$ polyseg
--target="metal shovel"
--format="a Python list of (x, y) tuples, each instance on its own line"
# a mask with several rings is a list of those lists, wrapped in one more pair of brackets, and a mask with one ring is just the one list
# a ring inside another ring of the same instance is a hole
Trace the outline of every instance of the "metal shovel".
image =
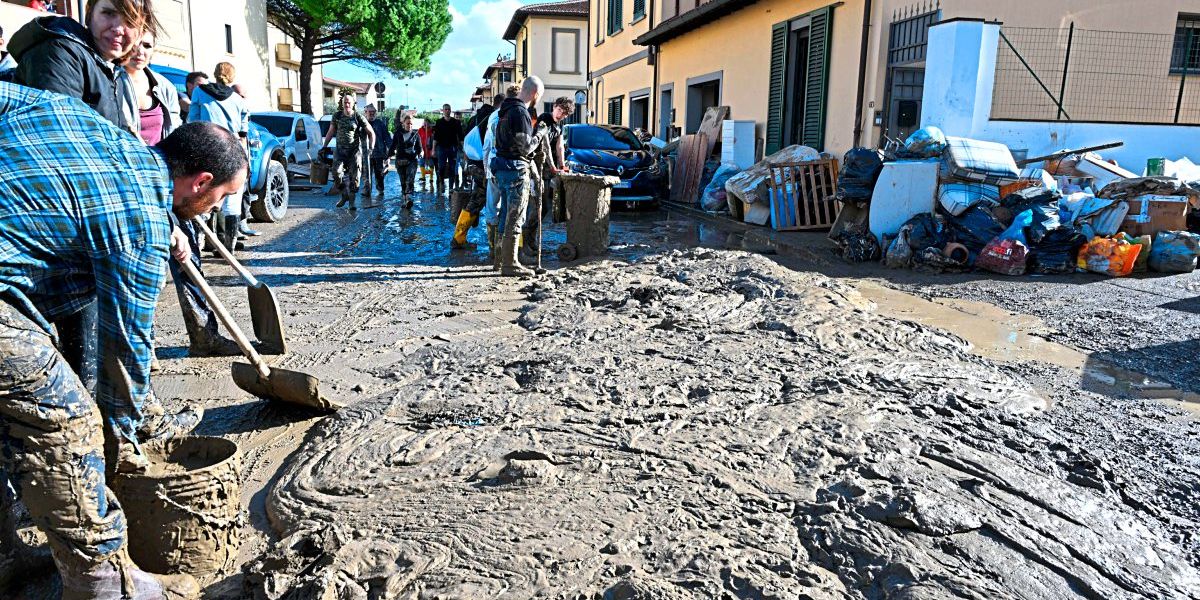
[(241, 389), (262, 398), (296, 404), (331, 412), (341, 408), (340, 404), (324, 398), (320, 392), (318, 379), (304, 373), (269, 367), (254, 348), (210, 287), (189, 259), (179, 262), (185, 273), (199, 288), (221, 322), (231, 335), (251, 364), (235, 362), (231, 365), (233, 379)]
[[(222, 257), (247, 283), (247, 295), (250, 308), (253, 328), (256, 337), (259, 341), (265, 354), (286, 354), (286, 341), (281, 316), (276, 298), (271, 289), (260, 281), (234, 258), (227, 248), (217, 241), (213, 245)], [(205, 222), (200, 217), (193, 218), (193, 224), (210, 239), (217, 240), (215, 235)]]

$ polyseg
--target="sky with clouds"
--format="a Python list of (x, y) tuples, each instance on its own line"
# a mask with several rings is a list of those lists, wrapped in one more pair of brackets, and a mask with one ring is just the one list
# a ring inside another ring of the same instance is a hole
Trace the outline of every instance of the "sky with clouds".
[[(432, 56), (430, 73), (422, 77), (408, 80), (397, 80), (381, 72), (344, 62), (325, 65), (324, 76), (347, 81), (364, 82), (383, 81), (387, 87), (387, 105), (392, 108), (407, 103), (423, 110), (448, 102), (456, 109), (469, 107), (469, 99), (475, 87), (481, 84), (484, 69), (494, 61), (498, 54), (512, 55), (514, 46), (501, 38), (514, 11), (523, 4), (530, 4), (535, 0), (450, 0), (453, 30), (440, 50)], [(409, 102), (405, 100), (406, 84)]]

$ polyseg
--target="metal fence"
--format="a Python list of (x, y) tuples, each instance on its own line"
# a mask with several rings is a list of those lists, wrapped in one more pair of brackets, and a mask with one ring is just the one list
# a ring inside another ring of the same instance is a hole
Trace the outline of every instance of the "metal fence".
[(991, 119), (998, 120), (1041, 121), (1065, 121), (1150, 124), (1200, 124), (1200, 30), (1181, 26), (1174, 35), (1085, 30), (1077, 28), (1072, 23), (1059, 29), (1002, 27), (997, 57)]

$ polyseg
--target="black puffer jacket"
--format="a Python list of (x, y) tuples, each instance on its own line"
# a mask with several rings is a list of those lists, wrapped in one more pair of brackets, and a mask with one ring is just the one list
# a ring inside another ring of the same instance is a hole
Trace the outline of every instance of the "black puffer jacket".
[[(526, 104), (517, 98), (506, 98), (499, 108), (499, 119), (497, 124), (495, 146), (497, 159), (492, 169), (510, 169), (521, 163), (527, 166), (537, 145), (531, 115)], [(509, 164), (503, 164), (506, 160)]]
[(91, 107), (103, 117), (124, 129), (132, 131), (133, 125), (121, 110), (121, 94), (117, 80), (119, 68), (102, 58), (91, 45), (91, 34), (79, 22), (67, 17), (48, 16), (36, 19), (21, 27), (9, 40), (8, 49), (17, 61), (16, 83), (30, 87), (59, 93), (79, 99)]

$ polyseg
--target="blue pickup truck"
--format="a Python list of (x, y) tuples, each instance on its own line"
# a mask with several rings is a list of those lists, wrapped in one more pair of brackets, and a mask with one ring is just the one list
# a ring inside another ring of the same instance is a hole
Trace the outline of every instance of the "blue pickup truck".
[[(256, 221), (273, 223), (283, 220), (287, 210), (290, 192), (285, 149), (278, 139), (262, 126), (251, 122), (248, 136), (250, 152), (250, 177), (248, 193), (252, 194), (251, 215)], [(167, 78), (177, 89), (182, 96), (185, 92), (187, 72), (176, 68), (151, 64), (152, 69)]]

